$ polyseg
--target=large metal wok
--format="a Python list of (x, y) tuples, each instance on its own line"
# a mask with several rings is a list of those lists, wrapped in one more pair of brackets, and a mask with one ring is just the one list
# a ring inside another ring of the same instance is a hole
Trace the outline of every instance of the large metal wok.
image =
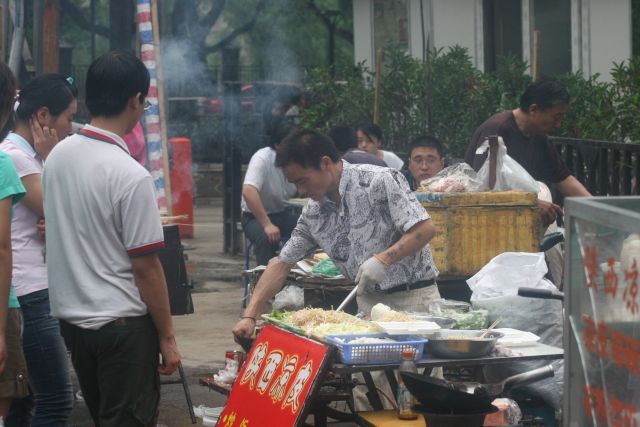
[(414, 373), (401, 372), (402, 379), (411, 393), (421, 404), (424, 411), (443, 414), (478, 414), (492, 411), (491, 402), (502, 393), (514, 386), (526, 384), (554, 376), (552, 365), (547, 366), (512, 376), (498, 383), (491, 384), (469, 383), (456, 383)]

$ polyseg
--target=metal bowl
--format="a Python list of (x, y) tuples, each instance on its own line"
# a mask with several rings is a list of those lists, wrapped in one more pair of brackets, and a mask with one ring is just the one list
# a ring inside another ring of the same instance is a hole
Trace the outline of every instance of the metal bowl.
[(488, 355), (493, 350), (498, 339), (504, 336), (501, 332), (490, 331), (484, 338), (480, 339), (478, 337), (486, 331), (478, 330), (448, 330), (442, 329), (422, 335), (428, 339), (426, 346), (426, 352), (435, 356), (443, 358), (474, 358)]

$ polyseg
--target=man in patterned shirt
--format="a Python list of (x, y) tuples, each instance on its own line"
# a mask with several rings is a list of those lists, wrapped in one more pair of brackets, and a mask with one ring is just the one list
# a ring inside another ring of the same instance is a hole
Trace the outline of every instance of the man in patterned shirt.
[(368, 314), (375, 303), (381, 302), (397, 310), (423, 310), (430, 301), (439, 297), (435, 280), (438, 274), (428, 243), (435, 234), (435, 228), (428, 214), (412, 193), (404, 176), (397, 170), (370, 165), (354, 165), (342, 160), (330, 139), (314, 131), (302, 129), (286, 138), (279, 146), (276, 161), (289, 181), (297, 186), (298, 191), (311, 199), (305, 207), (294, 231), (277, 258), (273, 258), (257, 284), (254, 294), (241, 319), (233, 330), (235, 336), (250, 336), (254, 332), (256, 316), (260, 314), (265, 302), (279, 292), (292, 266), (319, 247), (331, 257), (344, 276), (358, 284), (357, 298), (359, 310)]

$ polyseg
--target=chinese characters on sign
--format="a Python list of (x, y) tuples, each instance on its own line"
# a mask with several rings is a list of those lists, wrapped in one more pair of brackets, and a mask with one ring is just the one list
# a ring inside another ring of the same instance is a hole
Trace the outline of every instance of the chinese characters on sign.
[(596, 387), (585, 386), (583, 403), (585, 414), (591, 414), (592, 419), (599, 423), (606, 423), (609, 418), (612, 427), (638, 427), (638, 422), (634, 415), (638, 412), (638, 408), (633, 404), (623, 401), (614, 393), (606, 394), (602, 388)]
[(618, 367), (627, 369), (632, 374), (640, 377), (640, 341), (624, 334), (602, 322), (596, 323), (592, 317), (588, 315), (583, 315), (582, 320), (584, 328), (582, 334), (582, 342), (587, 350), (601, 359), (605, 361), (613, 360)]
[(244, 366), (237, 379), (225, 408), (219, 419), (218, 426), (225, 427), (248, 427), (252, 425), (264, 425), (264, 420), (269, 420), (269, 425), (294, 426), (303, 413), (305, 402), (311, 395), (315, 384), (322, 379), (331, 355), (329, 346), (316, 342), (269, 325), (267, 325), (256, 340)]
[[(634, 315), (640, 313), (640, 306), (638, 302), (638, 268), (635, 258), (630, 269), (623, 272), (624, 290), (622, 294), (622, 298), (624, 302), (625, 309)], [(586, 287), (593, 290), (596, 295), (599, 291), (598, 284), (599, 273), (598, 270), (598, 251), (596, 247), (592, 245), (587, 245), (584, 250), (583, 264), (585, 272)], [(605, 294), (616, 300), (618, 294), (619, 280), (616, 270), (616, 264), (618, 264), (614, 258), (608, 257), (606, 270), (603, 276), (604, 290)]]

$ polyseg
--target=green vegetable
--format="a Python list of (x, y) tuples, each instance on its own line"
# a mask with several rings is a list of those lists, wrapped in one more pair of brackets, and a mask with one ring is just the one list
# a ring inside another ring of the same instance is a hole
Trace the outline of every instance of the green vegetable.
[(488, 311), (483, 309), (478, 310), (470, 310), (469, 312), (463, 313), (453, 310), (442, 310), (442, 316), (456, 320), (456, 329), (469, 330), (479, 330), (487, 327)]
[(271, 317), (277, 320), (285, 321), (289, 314), (290, 313), (285, 311), (279, 310), (275, 310), (275, 309), (271, 311), (270, 316)]

